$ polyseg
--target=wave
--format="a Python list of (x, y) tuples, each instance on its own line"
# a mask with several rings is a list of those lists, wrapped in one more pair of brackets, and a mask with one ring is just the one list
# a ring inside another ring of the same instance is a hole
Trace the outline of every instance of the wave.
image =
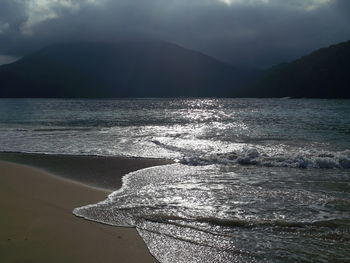
[[(84, 127), (72, 127), (70, 128), (37, 128), (32, 130), (32, 131), (37, 132), (49, 132), (72, 131), (90, 131), (95, 130), (94, 128)], [(28, 131), (30, 131), (29, 129)]]
[(212, 217), (204, 217), (200, 218), (197, 218), (196, 221), (201, 223), (205, 223), (216, 226), (228, 227), (232, 228), (233, 227), (249, 228), (264, 227), (270, 227), (293, 228), (301, 228), (316, 227), (335, 228), (339, 227), (348, 223), (345, 219), (333, 219), (316, 221), (298, 221), (276, 220), (265, 220), (257, 221), (237, 219), (228, 219)]
[(350, 150), (336, 152), (324, 151), (310, 151), (280, 152), (275, 154), (266, 152), (262, 149), (252, 148), (246, 148), (241, 151), (225, 153), (219, 153), (197, 156), (184, 157), (179, 162), (182, 164), (197, 166), (217, 164), (226, 165), (253, 165), (267, 167), (279, 167), (302, 168), (319, 168), (323, 169), (327, 168), (350, 169)]

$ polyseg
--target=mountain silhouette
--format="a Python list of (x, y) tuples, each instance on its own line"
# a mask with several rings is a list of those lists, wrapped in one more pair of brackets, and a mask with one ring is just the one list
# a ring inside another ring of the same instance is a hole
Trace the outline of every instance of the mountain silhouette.
[(183, 48), (177, 45), (165, 42), (149, 41), (147, 42), (129, 42), (113, 44), (89, 43), (59, 44), (46, 47), (39, 51), (24, 57), (18, 61), (0, 67), (0, 97), (36, 97), (41, 98), (45, 97), (68, 98), (84, 97), (88, 98), (111, 97), (231, 97), (257, 76), (257, 72), (237, 69), (230, 65), (198, 52)]
[(350, 98), (350, 41), (349, 41), (318, 50), (293, 62), (281, 64), (268, 70), (264, 75), (252, 88), (244, 90), (240, 96), (255, 97), (275, 97), (316, 98)]

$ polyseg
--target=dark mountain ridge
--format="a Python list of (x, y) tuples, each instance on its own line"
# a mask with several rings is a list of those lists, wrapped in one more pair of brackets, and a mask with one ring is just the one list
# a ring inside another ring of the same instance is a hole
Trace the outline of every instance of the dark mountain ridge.
[(246, 86), (249, 81), (257, 76), (256, 72), (239, 70), (227, 64), (198, 52), (192, 51), (170, 43), (154, 42), (129, 42), (114, 44), (88, 43), (52, 45), (25, 57), (14, 63), (6, 65), (0, 67), (0, 84), (1, 88), (0, 97), (109, 97), (222, 97), (233, 97), (236, 91)]
[(350, 98), (350, 41), (349, 41), (318, 50), (293, 62), (277, 66), (267, 71), (261, 79), (251, 88), (244, 90), (241, 96), (256, 97), (283, 97), (306, 98)]
[(111, 98), (134, 97), (279, 97), (310, 98), (350, 98), (350, 41), (342, 43), (318, 50), (291, 63), (283, 63), (261, 73), (253, 70), (242, 70), (198, 52), (186, 49), (171, 43), (153, 41), (143, 42), (128, 42), (113, 44), (89, 43), (64, 44), (52, 45), (25, 57), (18, 61), (8, 65), (0, 66), (0, 97), (77, 98)]

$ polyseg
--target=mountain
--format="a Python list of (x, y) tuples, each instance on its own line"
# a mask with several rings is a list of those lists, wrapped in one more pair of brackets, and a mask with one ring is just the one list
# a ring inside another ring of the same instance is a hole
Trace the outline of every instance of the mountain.
[(349, 41), (318, 50), (291, 63), (285, 64), (281, 64), (267, 71), (261, 79), (251, 88), (244, 91), (240, 96), (257, 97), (275, 97), (316, 98), (350, 98), (350, 41)]
[(234, 96), (235, 92), (244, 86), (257, 75), (254, 71), (239, 70), (231, 66), (206, 55), (186, 49), (174, 44), (164, 42), (151, 41), (147, 42), (129, 42), (113, 44), (89, 43), (63, 44), (53, 45), (27, 56), (16, 62), (0, 67), (0, 97), (108, 97), (177, 97), (181, 96), (190, 97), (229, 97)]

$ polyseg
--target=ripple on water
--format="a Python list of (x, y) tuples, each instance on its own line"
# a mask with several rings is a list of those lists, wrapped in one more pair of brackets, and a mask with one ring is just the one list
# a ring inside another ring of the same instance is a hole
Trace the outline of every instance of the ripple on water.
[[(222, 172), (222, 167), (213, 165), (209, 166), (188, 166), (180, 164), (168, 165), (144, 169), (127, 175), (124, 180), (124, 187), (110, 195), (104, 202), (73, 210), (75, 214), (88, 219), (113, 225), (135, 226), (153, 255), (161, 262), (293, 262), (297, 261), (318, 262), (333, 260), (341, 261), (349, 258), (350, 232), (350, 188), (340, 194), (335, 189), (344, 189), (344, 182), (349, 181), (350, 173), (345, 170), (332, 171), (326, 170), (303, 170), (287, 168), (248, 168), (232, 167), (231, 171)], [(333, 177), (333, 183), (328, 187), (329, 176)]]

